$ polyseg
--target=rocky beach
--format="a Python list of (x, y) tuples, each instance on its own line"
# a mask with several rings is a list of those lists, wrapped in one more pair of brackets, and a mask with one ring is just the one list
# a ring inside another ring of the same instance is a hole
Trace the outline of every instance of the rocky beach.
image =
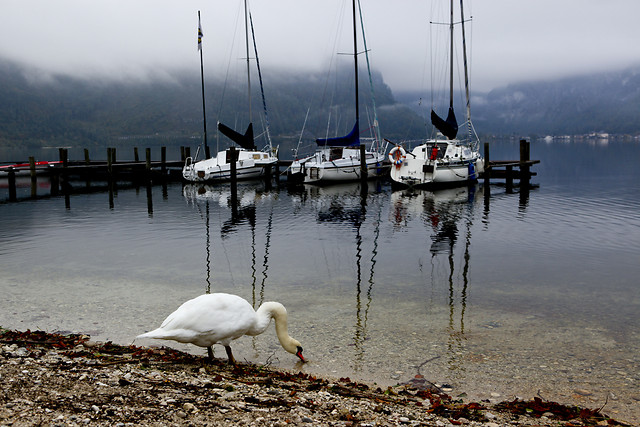
[(604, 409), (561, 405), (538, 397), (528, 401), (518, 400), (499, 402), (466, 402), (448, 395), (437, 385), (420, 376), (398, 386), (383, 388), (353, 381), (348, 378), (322, 378), (303, 373), (244, 363), (232, 366), (222, 359), (212, 361), (165, 347), (149, 348), (95, 342), (85, 335), (66, 335), (0, 329), (0, 426), (52, 425), (57, 426), (75, 425), (144, 426), (169, 425), (238, 425), (273, 426), (296, 425), (371, 426), (399, 425), (418, 426), (563, 426), (632, 425), (606, 416)]

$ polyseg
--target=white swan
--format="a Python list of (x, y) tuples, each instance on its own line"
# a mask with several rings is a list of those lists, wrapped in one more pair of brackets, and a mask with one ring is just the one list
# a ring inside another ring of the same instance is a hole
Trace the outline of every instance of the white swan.
[(272, 317), (275, 321), (276, 333), (282, 347), (287, 351), (295, 355), (304, 361), (300, 342), (289, 336), (287, 330), (287, 313), (285, 307), (277, 302), (265, 302), (255, 311), (249, 302), (239, 296), (223, 293), (215, 293), (202, 295), (185, 302), (175, 311), (167, 317), (159, 328), (140, 335), (136, 338), (149, 338), (173, 340), (183, 343), (191, 343), (201, 347), (207, 347), (209, 358), (213, 358), (212, 345), (218, 343), (224, 346), (231, 364), (236, 364), (230, 346), (231, 341), (239, 338), (244, 335), (256, 336), (264, 332), (269, 325)]

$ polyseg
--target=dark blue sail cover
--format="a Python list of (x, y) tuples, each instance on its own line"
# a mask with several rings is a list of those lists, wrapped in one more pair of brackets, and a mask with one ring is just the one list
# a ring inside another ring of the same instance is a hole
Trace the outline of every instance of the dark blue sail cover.
[(444, 120), (437, 115), (433, 109), (431, 112), (431, 121), (434, 126), (444, 135), (450, 140), (455, 139), (458, 130), (458, 126), (456, 118), (452, 107), (450, 107), (448, 113), (447, 118), (448, 119)]
[(225, 125), (221, 123), (218, 123), (218, 128), (220, 131), (222, 133), (244, 149), (249, 150), (257, 150), (254, 142), (254, 137), (252, 123), (250, 123), (244, 135), (239, 133)]
[(340, 137), (328, 138), (316, 139), (317, 145), (322, 146), (345, 147), (351, 146), (355, 146), (359, 145), (360, 141), (359, 136), (359, 123), (357, 120), (354, 126), (350, 133), (344, 136)]

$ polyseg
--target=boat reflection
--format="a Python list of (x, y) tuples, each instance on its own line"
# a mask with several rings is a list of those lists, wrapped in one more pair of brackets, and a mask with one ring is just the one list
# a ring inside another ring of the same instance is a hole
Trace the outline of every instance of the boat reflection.
[[(353, 240), (355, 255), (355, 275), (354, 279), (355, 295), (354, 307), (355, 315), (352, 344), (354, 351), (353, 368), (355, 372), (360, 372), (364, 364), (366, 350), (365, 343), (368, 339), (367, 328), (367, 322), (372, 300), (372, 294), (375, 282), (375, 269), (381, 225), (382, 209), (388, 197), (388, 193), (384, 193), (378, 181), (365, 183), (344, 183), (326, 187), (306, 186), (293, 197), (294, 204), (312, 204), (316, 210), (316, 223), (330, 225), (337, 224), (341, 225), (348, 224), (353, 234)], [(371, 235), (372, 244), (370, 252), (365, 249), (364, 241), (367, 234)], [(367, 261), (370, 268), (366, 269)]]
[[(463, 355), (465, 336), (465, 325), (464, 321), (469, 289), (470, 245), (476, 198), (481, 200), (482, 186), (475, 185), (467, 187), (429, 191), (417, 189), (393, 192), (391, 198), (391, 221), (396, 229), (406, 228), (412, 220), (419, 219), (430, 232), (429, 262), (431, 266), (430, 277), (432, 287), (436, 287), (441, 283), (448, 283), (446, 296), (448, 309), (447, 334), (447, 365), (451, 371), (464, 371)], [(457, 246), (459, 239), (463, 241), (463, 247)]]
[(187, 202), (196, 206), (205, 222), (206, 240), (205, 252), (206, 256), (206, 293), (211, 293), (211, 249), (210, 210), (214, 204), (221, 208), (221, 212), (229, 211), (230, 218), (222, 221), (220, 228), (220, 235), (222, 242), (236, 233), (243, 227), (248, 227), (251, 235), (251, 262), (249, 263), (251, 272), (252, 304), (255, 309), (264, 302), (264, 290), (269, 265), (268, 261), (273, 219), (273, 205), (272, 203), (264, 234), (266, 239), (264, 249), (264, 255), (261, 272), (258, 272), (256, 242), (257, 202), (271, 197), (270, 193), (254, 183), (246, 183), (237, 187), (237, 193), (233, 193), (228, 185), (186, 184), (183, 188), (183, 195)]

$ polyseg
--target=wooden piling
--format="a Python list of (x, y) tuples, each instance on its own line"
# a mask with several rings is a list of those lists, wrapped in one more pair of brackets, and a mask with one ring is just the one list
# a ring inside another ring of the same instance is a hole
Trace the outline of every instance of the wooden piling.
[(520, 186), (528, 186), (530, 178), (530, 168), (529, 164), (530, 156), (530, 142), (526, 140), (522, 139), (520, 142)]
[(85, 148), (84, 150), (84, 154), (85, 164), (88, 165), (90, 164), (90, 161), (89, 150)]
[(31, 197), (34, 198), (37, 196), (37, 179), (35, 163), (35, 159), (32, 155), (29, 158), (30, 171), (31, 185), (30, 184), (31, 190)]
[(230, 176), (231, 192), (232, 204), (235, 206), (237, 203), (237, 165), (236, 167), (237, 156), (235, 147), (230, 147), (228, 151), (228, 155), (229, 157), (228, 161), (230, 164)]
[(361, 143), (360, 148), (360, 178), (363, 183), (367, 181), (368, 177), (368, 174), (366, 160), (366, 156), (365, 145)]
[(146, 164), (146, 171), (147, 179), (151, 181), (151, 150), (148, 146), (145, 150)]
[(166, 148), (167, 147), (163, 146), (161, 148), (161, 174), (163, 178), (166, 176)]
[(111, 147), (108, 147), (107, 150), (107, 171), (109, 175), (110, 180), (111, 179), (113, 170), (112, 164), (113, 160), (112, 154)]
[(136, 163), (140, 161), (139, 158), (139, 156), (138, 147), (134, 147), (134, 160)]
[(70, 190), (70, 186), (68, 182), (68, 175), (67, 171), (68, 163), (68, 150), (64, 148), (60, 148), (59, 150), (61, 165), (62, 163), (62, 172), (60, 178), (60, 185), (62, 190), (64, 194), (68, 194), (69, 190)]
[(506, 177), (505, 175), (506, 191), (507, 193), (511, 193), (513, 189), (513, 166), (511, 165), (507, 165), (506, 168)]
[(9, 197), (9, 201), (13, 202), (17, 201), (16, 180), (15, 171), (13, 167), (9, 167), (8, 170), (8, 175)]
[(491, 175), (490, 156), (490, 152), (489, 143), (485, 142), (484, 145), (484, 171), (483, 175), (485, 185), (489, 185), (490, 183)]

